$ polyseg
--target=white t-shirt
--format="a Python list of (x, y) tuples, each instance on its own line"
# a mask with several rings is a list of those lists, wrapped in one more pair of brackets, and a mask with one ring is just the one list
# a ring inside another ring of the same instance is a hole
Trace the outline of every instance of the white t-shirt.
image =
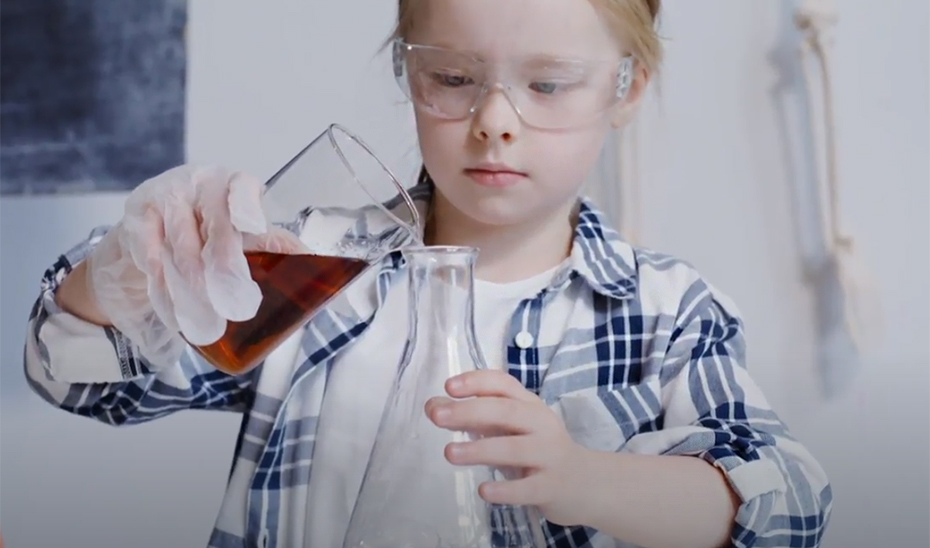
[[(406, 276), (392, 287), (372, 324), (361, 338), (336, 359), (327, 381), (313, 455), (313, 471), (310, 478), (308, 513), (306, 527), (306, 546), (314, 548), (341, 548), (368, 459), (374, 444), (378, 425), (406, 339), (408, 316), (408, 283)], [(499, 284), (475, 280), (475, 320), (476, 336), (489, 367), (502, 369), (506, 364), (507, 335), (512, 314), (521, 300), (533, 297), (550, 283), (556, 268), (519, 282)]]

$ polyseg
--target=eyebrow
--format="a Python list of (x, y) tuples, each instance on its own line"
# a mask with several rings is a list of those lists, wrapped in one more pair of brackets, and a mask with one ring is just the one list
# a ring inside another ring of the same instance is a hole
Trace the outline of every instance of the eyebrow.
[(537, 54), (535, 55), (529, 55), (525, 57), (525, 60), (528, 64), (540, 66), (553, 65), (564, 65), (569, 64), (573, 65), (584, 64), (586, 60), (580, 57), (570, 57), (547, 54)]
[[(532, 53), (519, 56), (527, 62), (537, 66), (541, 66), (558, 64), (562, 65), (569, 64), (577, 64), (586, 62), (585, 58), (580, 56), (574, 57), (569, 57), (552, 53)], [(436, 42), (424, 43), (418, 44), (424, 46), (448, 50), (457, 53), (470, 56), (482, 61), (486, 61), (490, 58), (474, 50), (458, 48), (447, 42), (441, 41)]]

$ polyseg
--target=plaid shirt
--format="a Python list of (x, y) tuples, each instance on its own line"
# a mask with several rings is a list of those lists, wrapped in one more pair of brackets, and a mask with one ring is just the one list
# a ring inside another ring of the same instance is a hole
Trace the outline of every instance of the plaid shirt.
[[(742, 322), (734, 305), (683, 261), (624, 243), (590, 202), (582, 200), (570, 259), (546, 290), (516, 306), (505, 353), (510, 373), (560, 413), (573, 439), (591, 449), (661, 455), (693, 455), (723, 470), (742, 502), (732, 528), (732, 547), (818, 547), (831, 512), (832, 491), (822, 468), (803, 446), (791, 436), (747, 373)], [(209, 545), (213, 548), (291, 548), (305, 545), (305, 519), (317, 421), (332, 359), (365, 332), (391, 284), (405, 268), (395, 253), (352, 286), (258, 368), (240, 377), (217, 371), (191, 350), (174, 367), (155, 371), (119, 331), (89, 324), (61, 311), (54, 302), (54, 290), (73, 265), (82, 260), (107, 230), (104, 226), (63, 256), (47, 271), (30, 318), (25, 353), (26, 374), (34, 391), (54, 406), (113, 425), (138, 424), (187, 409), (227, 410), (244, 415), (227, 490)], [(544, 524), (551, 548), (617, 547), (627, 545), (593, 529)], [(570, 290), (576, 303), (568, 319), (547, 317), (547, 303), (556, 295)], [(540, 340), (541, 325), (553, 321), (566, 324), (557, 340)], [(417, 187), (411, 192), (421, 207), (428, 201), (429, 188)]]

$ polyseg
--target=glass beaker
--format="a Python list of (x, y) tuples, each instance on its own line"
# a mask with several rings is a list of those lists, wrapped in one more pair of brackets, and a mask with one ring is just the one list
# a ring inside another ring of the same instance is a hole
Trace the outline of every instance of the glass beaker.
[(477, 439), (472, 433), (451, 431), (437, 426), (426, 416), (425, 403), (434, 396), (447, 396), (444, 386), (448, 378), (468, 371), (487, 368), (475, 336), (473, 314), (473, 271), (477, 250), (465, 247), (420, 246), (403, 249), (409, 280), (409, 337), (381, 421), (344, 540), (343, 548), (525, 548), (545, 546), (541, 518), (536, 508), (491, 504), (481, 498), (477, 490), (482, 483), (512, 477), (510, 472), (487, 466), (452, 465), (443, 455), (448, 443)]
[(299, 239), (299, 246), (281, 246), (273, 251), (244, 249), (252, 277), (261, 289), (262, 301), (255, 316), (247, 321), (229, 321), (223, 336), (215, 343), (193, 347), (217, 369), (232, 374), (242, 374), (256, 367), (277, 347), (368, 268), (399, 248), (421, 242), (420, 218), (411, 197), (390, 171), (362, 140), (338, 124), (332, 124), (266, 182), (262, 197), (262, 206), (269, 223), (269, 230), (285, 230)]

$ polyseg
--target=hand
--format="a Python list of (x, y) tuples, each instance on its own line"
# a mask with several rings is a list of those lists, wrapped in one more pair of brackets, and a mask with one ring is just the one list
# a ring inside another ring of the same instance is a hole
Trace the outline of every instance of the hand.
[(128, 197), (122, 219), (101, 240), (86, 261), (87, 287), (90, 299), (109, 322), (125, 334), (148, 360), (157, 365), (166, 365), (176, 362), (186, 344), (181, 334), (193, 345), (212, 344), (224, 334), (227, 320), (244, 321), (254, 316), (262, 299), (261, 291), (252, 279), (244, 253), (246, 249), (285, 250), (300, 247), (299, 240), (282, 229), (269, 230), (261, 204), (263, 185), (259, 180), (241, 173), (231, 173), (221, 168), (199, 168), (181, 165), (142, 183)]
[(426, 414), (436, 425), (449, 430), (470, 432), (483, 437), (469, 442), (451, 443), (446, 447), (445, 456), (450, 463), (458, 465), (485, 465), (516, 470), (517, 479), (484, 483), (479, 488), (480, 497), (492, 503), (536, 506), (547, 520), (560, 525), (575, 525), (579, 523), (576, 517), (577, 510), (581, 507), (578, 476), (584, 471), (587, 450), (572, 440), (560, 418), (537, 396), (527, 390), (512, 376), (502, 371), (482, 370), (467, 373), (448, 379), (446, 389), (451, 398), (470, 398), (455, 400), (444, 397), (433, 398), (426, 403)]

